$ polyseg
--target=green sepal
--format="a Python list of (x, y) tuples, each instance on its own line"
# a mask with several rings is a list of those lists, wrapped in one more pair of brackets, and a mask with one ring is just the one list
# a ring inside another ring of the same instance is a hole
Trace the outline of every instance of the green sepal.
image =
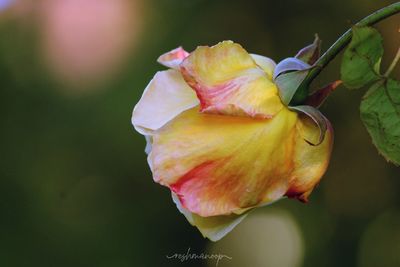
[(305, 104), (313, 107), (318, 108), (323, 104), (328, 97), (338, 86), (342, 84), (342, 80), (338, 80), (328, 84), (322, 88), (317, 90), (310, 95), (308, 97), (305, 102)]
[(298, 52), (295, 57), (311, 65), (313, 65), (319, 58), (321, 54), (321, 40), (317, 34), (316, 33), (313, 43), (305, 47)]
[(275, 79), (275, 83), (276, 83), (279, 90), (280, 97), (282, 102), (286, 105), (288, 106), (299, 87), (307, 75), (309, 71), (309, 69), (305, 69), (307, 70), (301, 70), (282, 74)]

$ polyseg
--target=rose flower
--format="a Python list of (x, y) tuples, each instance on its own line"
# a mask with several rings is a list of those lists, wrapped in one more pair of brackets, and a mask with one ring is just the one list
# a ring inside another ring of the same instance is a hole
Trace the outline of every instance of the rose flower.
[(136, 130), (147, 138), (148, 163), (151, 169), (154, 181), (170, 189), (175, 203), (191, 224), (197, 227), (203, 235), (214, 241), (219, 240), (237, 225), (252, 209), (267, 205), (286, 196), (306, 202), (308, 197), (327, 169), (333, 141), (333, 131), (328, 121), (324, 117), (327, 127), (322, 140), (316, 141), (320, 135), (320, 130), (311, 118), (290, 108), (282, 102), (274, 77), (275, 62), (268, 58), (248, 53), (238, 44), (226, 40), (212, 47), (201, 46), (189, 54), (180, 47), (161, 56), (158, 61), (171, 69), (158, 72), (150, 82), (133, 111), (132, 122)]

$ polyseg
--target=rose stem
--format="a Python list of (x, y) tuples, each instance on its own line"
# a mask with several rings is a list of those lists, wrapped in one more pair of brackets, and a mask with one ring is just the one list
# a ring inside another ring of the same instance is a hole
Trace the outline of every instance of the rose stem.
[[(303, 102), (308, 95), (309, 86), (312, 82), (327, 65), (338, 55), (340, 51), (344, 49), (351, 39), (352, 33), (352, 29), (349, 29), (319, 58), (315, 64), (315, 67), (311, 70), (302, 83), (299, 89), (294, 97), (294, 102)], [(387, 18), (400, 12), (400, 2), (397, 2), (381, 9), (371, 14), (354, 25), (357, 26), (362, 27), (365, 26), (369, 26)]]

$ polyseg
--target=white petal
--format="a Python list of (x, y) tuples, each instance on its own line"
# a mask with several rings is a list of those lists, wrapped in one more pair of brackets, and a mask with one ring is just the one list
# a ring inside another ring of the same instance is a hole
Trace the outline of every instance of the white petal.
[(146, 88), (140, 100), (134, 108), (132, 116), (132, 123), (137, 131), (142, 134), (150, 134), (155, 130), (159, 129), (169, 121), (182, 112), (199, 104), (199, 101), (193, 89), (188, 86), (178, 71), (174, 70), (169, 70), (165, 71), (157, 72)]

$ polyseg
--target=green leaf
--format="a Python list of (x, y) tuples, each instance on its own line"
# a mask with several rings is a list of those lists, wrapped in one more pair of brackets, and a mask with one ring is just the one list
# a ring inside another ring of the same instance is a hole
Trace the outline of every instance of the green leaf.
[(387, 80), (382, 80), (373, 85), (363, 98), (360, 108), (361, 114), (361, 118), (369, 133), (375, 146), (376, 146), (378, 150), (387, 160), (396, 164), (396, 165), (400, 165), (400, 82), (389, 79)]
[(351, 42), (344, 53), (341, 68), (341, 79), (344, 83), (345, 86), (351, 89), (356, 89), (364, 86), (376, 80), (380, 79), (380, 63), (384, 51), (382, 43), (382, 38), (378, 31), (369, 27), (355, 27), (352, 29), (353, 33)]
[(320, 145), (323, 141), (325, 137), (325, 133), (326, 133), (328, 127), (327, 124), (327, 120), (319, 110), (311, 106), (303, 105), (299, 105), (301, 106), (294, 106), (289, 108), (292, 110), (296, 110), (294, 111), (300, 112), (311, 118), (315, 124), (319, 129), (320, 133), (319, 138), (317, 142), (313, 142), (312, 140), (304, 140), (307, 142), (311, 145), (316, 146)]

